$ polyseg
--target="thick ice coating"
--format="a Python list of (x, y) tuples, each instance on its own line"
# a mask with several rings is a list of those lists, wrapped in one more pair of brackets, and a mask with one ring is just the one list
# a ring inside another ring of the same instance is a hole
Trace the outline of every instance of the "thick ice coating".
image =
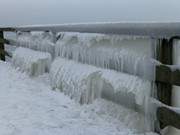
[(19, 69), (24, 72), (26, 72), (31, 76), (37, 76), (49, 71), (51, 62), (51, 55), (48, 53), (36, 51), (30, 49), (19, 47), (14, 51), (12, 61), (13, 65)]
[(107, 35), (99, 34), (65, 33), (58, 33), (61, 35), (55, 46), (55, 52), (56, 56), (59, 56), (74, 60), (80, 62), (89, 64), (104, 68), (110, 69), (114, 69), (118, 71), (129, 73), (134, 75), (138, 75), (143, 76), (145, 67), (147, 67), (147, 65), (152, 57), (153, 53), (153, 48), (151, 44), (151, 39), (147, 38), (148, 37), (129, 36)]
[[(102, 77), (104, 81), (105, 79), (106, 84), (105, 84), (103, 88), (102, 96), (108, 99), (113, 100), (117, 103), (123, 104), (124, 105), (128, 107), (134, 108), (137, 105), (143, 106), (146, 97), (150, 97), (151, 95), (151, 82), (146, 80), (140, 79), (140, 78), (135, 76), (122, 73), (111, 70), (102, 70)], [(105, 85), (110, 84), (111, 87), (105, 86)]]
[(80, 64), (73, 61), (69, 61), (65, 59), (60, 58), (56, 58), (58, 59), (55, 59), (51, 67), (50, 74), (51, 84), (53, 88), (57, 88), (63, 92), (67, 95), (68, 95), (74, 100), (83, 104), (88, 103), (90, 103), (95, 99), (100, 97), (100, 95), (102, 87), (101, 73), (95, 67), (88, 65)]
[(80, 102), (84, 99), (83, 103), (87, 103), (92, 102), (94, 98), (102, 96), (103, 98), (108, 99), (117, 103), (125, 105), (134, 108), (135, 104), (143, 106), (144, 99), (146, 96), (150, 97), (151, 84), (149, 81), (143, 80), (138, 77), (122, 73), (117, 72), (112, 70), (106, 70), (101, 68), (97, 68), (93, 66), (78, 63), (71, 60), (69, 60), (61, 58), (57, 58), (53, 63), (51, 67), (50, 76), (51, 74), (51, 83), (53, 87), (54, 88), (58, 88), (66, 94)]
[(39, 51), (48, 52), (53, 56), (54, 54), (54, 50), (53, 35), (51, 33), (47, 32), (21, 32), (17, 34), (16, 43), (19, 46), (28, 48)]

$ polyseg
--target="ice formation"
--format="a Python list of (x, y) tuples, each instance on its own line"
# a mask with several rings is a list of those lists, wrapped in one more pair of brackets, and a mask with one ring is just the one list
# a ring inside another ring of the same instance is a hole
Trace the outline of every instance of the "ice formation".
[[(107, 99), (109, 99), (118, 103), (121, 104), (134, 108), (136, 104), (142, 106), (144, 102), (144, 98), (147, 97), (145, 96), (150, 97), (151, 87), (151, 82), (141, 79), (138, 77), (118, 72), (111, 70), (106, 70), (101, 68), (97, 68), (93, 66), (78, 63), (71, 60), (69, 60), (61, 58), (57, 58), (53, 63), (51, 69), (51, 81), (52, 85), (54, 88), (58, 88), (66, 93), (72, 97), (74, 94), (78, 93), (80, 94), (78, 98), (76, 96), (75, 98), (79, 99), (76, 101), (80, 101), (81, 96), (80, 98), (82, 92), (86, 91), (87, 93), (97, 93), (93, 91), (96, 91), (101, 92), (102, 96)], [(92, 95), (91, 94), (87, 94), (86, 100), (87, 102), (90, 97), (91, 101), (94, 99), (91, 99)], [(87, 90), (82, 90), (85, 88)], [(89, 89), (89, 85), (91, 86)], [(99, 85), (96, 84), (99, 83)]]
[(144, 124), (142, 115), (132, 110), (124, 108), (124, 107), (102, 99), (96, 100), (93, 104), (87, 105), (82, 106), (69, 99), (68, 97), (61, 93), (52, 91), (49, 83), (48, 74), (45, 74), (36, 78), (30, 78), (25, 74), (18, 71), (13, 68), (10, 63), (7, 63), (0, 61), (0, 106), (1, 106), (0, 117), (1, 121), (0, 132), (1, 135), (64, 135), (145, 135), (158, 135), (154, 133), (143, 133)]
[(73, 61), (69, 61), (61, 58), (56, 58), (52, 64), (50, 72), (51, 84), (53, 88), (57, 88), (76, 101), (82, 103), (82, 104), (86, 103), (90, 103), (95, 99), (100, 97), (102, 82), (100, 78), (101, 77), (101, 73), (96, 68), (89, 65), (87, 65), (79, 64)]
[(19, 32), (18, 34), (17, 32), (16, 42), (17, 46), (19, 46), (29, 48), (35, 50), (46, 52), (49, 52), (53, 57), (54, 55), (54, 35), (52, 33), (48, 32)]
[(151, 82), (140, 78), (135, 76), (122, 73), (111, 70), (102, 70), (102, 75), (103, 81), (104, 79), (107, 84), (111, 84), (112, 87), (105, 86), (103, 87), (102, 96), (106, 98), (114, 101), (117, 103), (119, 103), (131, 108), (134, 108), (140, 106), (144, 106), (144, 104), (145, 98), (146, 98), (150, 97), (151, 93)]
[(135, 75), (140, 75), (144, 74), (144, 72), (142, 73), (141, 69), (144, 71), (146, 68), (148, 63), (150, 63), (153, 53), (153, 48), (151, 44), (151, 39), (147, 38), (148, 37), (128, 36), (106, 35), (99, 34), (65, 33), (58, 33), (62, 36), (61, 37), (56, 43), (55, 48), (55, 55), (63, 57), (84, 63), (85, 63), (108, 69), (113, 69)]
[[(24, 46), (33, 49), (42, 51), (49, 52), (57, 57), (53, 63), (50, 72), (51, 84), (54, 89), (58, 89), (62, 91), (67, 95), (68, 95), (75, 100), (81, 103), (91, 103), (93, 100), (102, 96), (103, 98), (108, 99), (117, 103), (122, 104), (128, 107), (136, 109), (142, 109), (145, 116), (148, 110), (148, 104), (149, 98), (154, 90), (152, 86), (153, 82), (147, 81), (146, 79), (154, 80), (155, 76), (155, 68), (156, 62), (154, 59), (156, 44), (152, 44), (152, 40), (148, 37), (130, 36), (105, 35), (101, 34), (71, 33), (59, 33), (55, 36), (57, 41), (54, 46), (54, 40), (52, 35), (45, 33), (44, 37), (42, 33), (22, 33), (24, 34), (16, 36), (20, 46)], [(118, 72), (108, 69), (113, 69), (121, 72)], [(145, 79), (140, 79), (137, 75), (142, 77)], [(126, 73), (119, 73), (124, 72)]]
[(55, 60), (51, 66), (50, 75), (51, 85), (54, 89), (58, 89), (66, 94), (76, 101), (82, 103), (82, 104), (91, 103), (96, 99), (100, 97), (111, 101), (141, 113), (143, 117), (138, 121), (144, 124), (143, 130), (150, 131), (154, 127), (151, 124), (155, 121), (152, 121), (150, 114), (145, 115), (148, 107), (147, 101), (149, 101), (151, 94), (151, 82), (146, 80), (141, 79), (135, 76), (106, 69), (98, 68), (97, 67), (78, 63), (74, 61), (58, 57)]
[(144, 116), (141, 120), (141, 123), (143, 120), (144, 124), (144, 127), (143, 125), (144, 130), (148, 131), (152, 131), (154, 128), (154, 123), (156, 119), (155, 115), (156, 115), (154, 110), (152, 113), (152, 109), (155, 110), (153, 106), (148, 102), (152, 102), (151, 101), (152, 92), (154, 88), (153, 86), (154, 86), (152, 82), (144, 79), (142, 79), (136, 76), (130, 75), (123, 73), (111, 70), (109, 70), (101, 69), (102, 73), (103, 85), (101, 96), (103, 98), (109, 100), (126, 107), (134, 110), (140, 113)]
[(48, 53), (36, 51), (30, 49), (19, 47), (14, 51), (12, 61), (13, 65), (21, 70), (21, 71), (26, 72), (31, 76), (35, 76), (40, 75), (44, 73), (49, 71), (51, 62), (51, 55)]

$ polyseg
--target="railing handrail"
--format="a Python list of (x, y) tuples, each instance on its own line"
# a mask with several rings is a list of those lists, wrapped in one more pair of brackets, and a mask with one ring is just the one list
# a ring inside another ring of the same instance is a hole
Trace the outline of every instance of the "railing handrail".
[(33, 25), (25, 26), (5, 27), (0, 27), (0, 31), (45, 31), (60, 32), (64, 32), (64, 31), (68, 32), (72, 32), (91, 33), (98, 33), (111, 34), (130, 35), (148, 36), (155, 37), (165, 37), (180, 36), (180, 22), (118, 22), (114, 23), (96, 23), (68, 24), (47, 25)]

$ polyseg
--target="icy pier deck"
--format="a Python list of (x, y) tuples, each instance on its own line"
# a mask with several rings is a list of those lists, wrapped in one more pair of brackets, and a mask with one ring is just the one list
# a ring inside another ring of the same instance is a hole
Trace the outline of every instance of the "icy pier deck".
[[(24, 73), (19, 72), (12, 67), (10, 63), (5, 63), (0, 61), (0, 104), (1, 108), (0, 113), (0, 134), (4, 135), (57, 135), (61, 134), (62, 135), (114, 135), (142, 135), (140, 133), (142, 127), (138, 127), (141, 119), (141, 116), (137, 113), (123, 107), (104, 100), (99, 100), (90, 105), (85, 105), (81, 106), (61, 93), (57, 92), (51, 90), (48, 77), (48, 74), (35, 78), (30, 78)], [(148, 133), (148, 135), (154, 135), (154, 133)]]

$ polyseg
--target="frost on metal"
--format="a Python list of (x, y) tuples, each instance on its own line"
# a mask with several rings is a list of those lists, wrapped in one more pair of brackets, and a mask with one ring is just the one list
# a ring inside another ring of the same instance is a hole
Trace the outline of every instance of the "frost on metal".
[(100, 95), (102, 87), (101, 73), (95, 67), (88, 65), (79, 64), (73, 61), (69, 61), (61, 58), (56, 58), (52, 64), (50, 71), (50, 74), (51, 84), (54, 89), (57, 88), (61, 91), (70, 96), (74, 100), (83, 104), (88, 103), (90, 103), (95, 99), (100, 97)]
[(36, 51), (30, 49), (19, 47), (14, 51), (12, 61), (13, 65), (21, 70), (21, 71), (26, 72), (31, 76), (37, 76), (49, 71), (51, 62), (51, 55), (48, 53)]
[(28, 48), (39, 51), (48, 52), (53, 56), (54, 54), (54, 37), (52, 33), (46, 32), (19, 32), (17, 33), (16, 42), (17, 46), (25, 47)]
[(55, 55), (70, 59), (72, 59), (79, 62), (89, 64), (108, 69), (115, 69), (115, 70), (135, 75), (140, 75), (144, 74), (144, 70), (147, 65), (152, 57), (153, 53), (152, 50), (154, 51), (149, 38), (140, 36), (129, 36), (107, 35), (100, 34), (72, 33), (58, 33), (61, 35), (55, 45)]

